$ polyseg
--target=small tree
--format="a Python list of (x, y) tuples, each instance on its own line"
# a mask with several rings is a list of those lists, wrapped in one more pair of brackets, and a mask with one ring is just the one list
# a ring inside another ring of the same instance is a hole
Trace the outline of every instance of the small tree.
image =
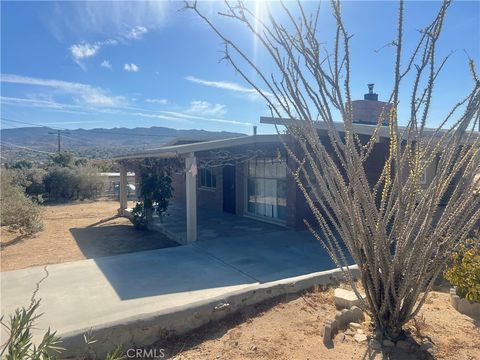
[[(346, 274), (356, 294), (361, 297), (350, 273), (346, 251), (350, 254), (361, 271), (361, 281), (366, 293), (362, 305), (371, 315), (378, 333), (392, 339), (398, 338), (403, 325), (417, 314), (445, 263), (448, 254), (465, 239), (480, 216), (480, 197), (474, 194), (480, 180), (474, 176), (480, 171), (480, 138), (474, 130), (478, 125), (480, 114), (480, 83), (472, 60), (469, 61), (474, 83), (470, 93), (451, 110), (434, 130), (427, 129), (436, 80), (448, 57), (438, 60), (437, 45), (450, 1), (444, 1), (435, 17), (419, 34), (419, 40), (412, 53), (405, 56), (403, 47), (404, 1), (399, 2), (397, 37), (391, 44), (396, 48), (392, 90), (389, 99), (391, 110), (384, 109), (368, 141), (363, 142), (355, 132), (352, 115), (350, 43), (352, 37), (343, 21), (340, 1), (332, 0), (331, 7), (336, 26), (331, 49), (318, 39), (320, 5), (309, 15), (300, 2), (294, 5), (276, 2), (287, 23), (280, 23), (267, 6), (261, 18), (245, 2), (225, 2), (225, 8), (219, 15), (243, 25), (252, 33), (257, 44), (270, 56), (275, 70), (260, 68), (214, 20), (204, 15), (196, 2), (186, 4), (186, 8), (193, 10), (225, 43), (224, 59), (265, 99), (273, 116), (284, 119), (287, 132), (302, 151), (294, 151), (289, 142), (284, 144), (290, 158), (297, 164), (291, 171), (315, 217), (317, 225), (306, 222), (309, 228), (335, 262)], [(369, 183), (365, 164), (371, 155), (380, 132), (387, 130), (389, 137), (389, 153), (380, 176), (373, 185)], [(411, 94), (405, 128), (398, 125), (400, 90)], [(424, 190), (420, 185), (420, 176), (431, 163), (437, 163), (437, 170), (430, 184)], [(317, 131), (317, 118), (328, 133), (328, 140), (321, 139)], [(408, 75), (413, 79), (408, 90), (405, 83)], [(334, 119), (342, 119), (340, 133)], [(388, 127), (382, 129), (382, 122), (388, 118)], [(437, 206), (443, 199), (447, 202), (443, 208)]]
[(67, 167), (73, 167), (75, 164), (75, 157), (73, 153), (67, 151), (63, 151), (54, 154), (49, 157), (51, 161), (54, 166)]
[(167, 212), (170, 200), (173, 195), (174, 189), (172, 185), (171, 172), (179, 169), (180, 164), (178, 159), (156, 159), (148, 158), (141, 161), (137, 161), (126, 166), (134, 167), (140, 176), (139, 195), (141, 202), (136, 204), (132, 212), (133, 220), (134, 225), (139, 228), (145, 228), (155, 212), (161, 218)]
[(0, 202), (1, 209), (0, 220), (1, 226), (5, 226), (14, 231), (19, 231), (22, 233), (30, 235), (42, 230), (43, 226), (41, 219), (41, 209), (39, 205), (31, 200), (25, 193), (25, 189), (17, 184), (15, 174), (12, 170), (2, 170), (1, 175)]

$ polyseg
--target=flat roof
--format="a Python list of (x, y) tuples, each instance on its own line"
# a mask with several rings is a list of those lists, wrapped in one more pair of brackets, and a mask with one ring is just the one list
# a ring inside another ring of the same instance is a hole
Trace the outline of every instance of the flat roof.
[[(300, 120), (282, 118), (270, 117), (260, 117), (260, 123), (265, 124), (273, 124), (283, 126), (301, 126), (303, 122)], [(376, 125), (374, 124), (357, 123), (353, 123), (353, 127), (356, 134), (365, 135), (372, 135), (375, 129)], [(390, 138), (390, 131), (388, 125), (380, 125), (378, 135), (379, 137)], [(313, 121), (316, 128), (322, 130), (329, 130), (325, 122), (320, 120)], [(345, 126), (343, 122), (334, 122), (335, 129), (340, 132), (345, 132)], [(426, 135), (431, 134), (437, 130), (435, 129), (425, 128), (424, 132)], [(407, 127), (399, 126), (399, 130), (403, 130)], [(446, 131), (445, 129), (440, 131)]]
[[(212, 150), (231, 147), (261, 143), (274, 143), (280, 141), (279, 136), (286, 136), (277, 134), (269, 134), (267, 135), (254, 135), (223, 139), (206, 141), (179, 145), (169, 145), (147, 150), (140, 152), (127, 155), (123, 155), (112, 157), (115, 160), (138, 159), (151, 157), (164, 158), (172, 158), (196, 152)], [(301, 126), (303, 122), (299, 120), (270, 117), (260, 117), (260, 123), (265, 124), (273, 124), (283, 126)], [(376, 125), (354, 123), (353, 127), (356, 134), (365, 135), (372, 135), (375, 129)], [(378, 132), (378, 137), (389, 138), (390, 134), (389, 127), (381, 125)], [(328, 130), (326, 123), (322, 121), (314, 121), (315, 128), (322, 130)], [(334, 122), (334, 126), (338, 132), (345, 132), (345, 125), (341, 122)], [(424, 128), (424, 134), (428, 136), (435, 133), (438, 129)], [(448, 129), (441, 129), (438, 133), (439, 137), (443, 133)], [(403, 126), (399, 126), (399, 131), (407, 128)], [(475, 132), (475, 138), (479, 137), (479, 132)]]
[(118, 160), (133, 159), (137, 159), (149, 157), (172, 158), (200, 151), (212, 150), (237, 146), (261, 143), (268, 143), (279, 142), (279, 134), (272, 134), (270, 135), (254, 135), (231, 138), (207, 141), (195, 143), (169, 146), (165, 146), (127, 155), (116, 156), (112, 159)]

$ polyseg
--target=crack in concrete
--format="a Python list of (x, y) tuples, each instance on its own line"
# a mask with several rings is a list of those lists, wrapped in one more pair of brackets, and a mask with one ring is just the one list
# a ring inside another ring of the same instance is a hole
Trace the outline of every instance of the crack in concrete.
[(37, 294), (40, 289), (40, 284), (49, 277), (49, 272), (47, 268), (48, 264), (43, 267), (45, 274), (36, 284), (35, 290), (33, 292), (30, 300), (31, 304), (31, 306), (34, 302)]

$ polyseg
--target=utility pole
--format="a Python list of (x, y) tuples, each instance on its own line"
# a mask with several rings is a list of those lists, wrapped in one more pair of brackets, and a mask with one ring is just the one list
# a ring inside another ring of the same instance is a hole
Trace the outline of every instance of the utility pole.
[(64, 130), (60, 130), (60, 129), (55, 132), (50, 132), (47, 134), (55, 134), (57, 135), (58, 153), (62, 152), (61, 151), (61, 133), (63, 132), (65, 134), (69, 134), (69, 132)]

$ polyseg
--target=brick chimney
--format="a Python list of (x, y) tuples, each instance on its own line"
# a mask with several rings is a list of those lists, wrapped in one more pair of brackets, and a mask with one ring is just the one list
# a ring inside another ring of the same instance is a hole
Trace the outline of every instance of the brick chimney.
[(374, 84), (368, 84), (369, 93), (364, 94), (364, 100), (356, 100), (352, 101), (353, 122), (357, 123), (368, 124), (376, 124), (381, 113), (385, 106), (384, 114), (384, 118), (382, 120), (382, 125), (388, 125), (388, 121), (389, 113), (391, 109), (392, 105), (382, 101), (378, 101), (378, 94), (374, 93)]

